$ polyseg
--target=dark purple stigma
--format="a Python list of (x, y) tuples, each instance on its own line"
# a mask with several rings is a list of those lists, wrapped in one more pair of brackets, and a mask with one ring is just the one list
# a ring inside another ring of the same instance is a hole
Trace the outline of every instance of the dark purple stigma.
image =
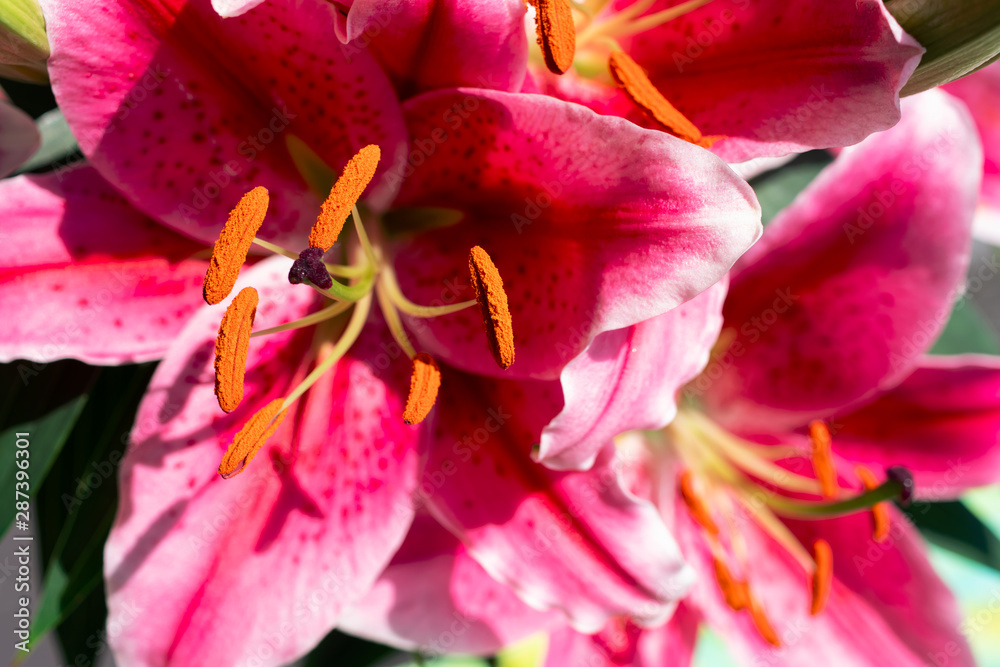
[(332, 285), (332, 279), (323, 261), (324, 252), (321, 248), (309, 247), (300, 253), (299, 258), (294, 261), (289, 273), (288, 281), (292, 284), (300, 284), (307, 281), (322, 289), (329, 289)]
[(900, 495), (898, 499), (901, 506), (906, 507), (910, 505), (913, 499), (915, 488), (915, 482), (912, 474), (906, 467), (897, 465), (886, 468), (886, 473), (887, 479), (898, 483), (901, 487)]

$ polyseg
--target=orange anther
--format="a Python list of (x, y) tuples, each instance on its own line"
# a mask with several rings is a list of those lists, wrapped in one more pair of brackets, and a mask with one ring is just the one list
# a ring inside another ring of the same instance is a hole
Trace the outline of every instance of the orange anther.
[(214, 246), (206, 275), (203, 291), (204, 300), (211, 305), (217, 304), (227, 297), (235, 285), (241, 266), (245, 262), (251, 245), (262, 224), (267, 211), (269, 201), (268, 192), (264, 187), (258, 186), (243, 196), (237, 206), (233, 209)]
[(833, 571), (833, 561), (832, 550), (828, 542), (822, 539), (817, 539), (813, 545), (813, 554), (816, 566), (812, 576), (812, 587), (811, 614), (815, 616), (822, 612), (826, 605), (832, 585)]
[(571, 7), (568, 0), (529, 0), (536, 10), (536, 26), (537, 40), (543, 54), (546, 65), (550, 71), (556, 74), (563, 74), (571, 67), (574, 59), (576, 40), (575, 29)]
[(235, 410), (244, 396), (244, 378), (250, 337), (258, 303), (258, 293), (253, 287), (245, 287), (233, 300), (227, 309), (219, 328), (216, 344), (215, 371), (215, 391), (220, 407), (227, 413)]
[[(887, 502), (879, 502), (872, 506), (871, 509), (873, 524), (873, 539), (877, 542), (884, 542), (888, 537), (890, 529), (890, 514), (889, 507)], [(876, 477), (872, 471), (863, 465), (856, 466), (855, 472), (868, 492), (880, 486)]]
[(285, 400), (280, 398), (274, 400), (256, 413), (251, 418), (236, 435), (233, 442), (229, 447), (220, 464), (218, 471), (223, 478), (228, 479), (244, 471), (262, 446), (281, 424), (288, 410), (280, 410)]
[(509, 310), (507, 298), (500, 275), (489, 255), (479, 245), (470, 249), (469, 264), (472, 284), (475, 290), (488, 340), (490, 350), (496, 362), (502, 369), (506, 369), (514, 362), (515, 354), (512, 320)]
[(441, 376), (439, 368), (434, 359), (426, 353), (417, 353), (412, 360), (412, 369), (409, 394), (403, 416), (404, 423), (411, 425), (419, 423), (424, 420), (434, 405), (441, 382)]
[(380, 148), (374, 144), (363, 147), (348, 163), (332, 188), (310, 233), (309, 240), (310, 247), (319, 247), (325, 252), (336, 242), (348, 216), (375, 174), (380, 158)]
[(832, 455), (832, 439), (828, 428), (822, 421), (813, 421), (810, 425), (809, 430), (812, 447), (811, 457), (815, 475), (821, 486), (821, 491), (824, 498), (835, 498), (838, 492), (837, 474)]
[(693, 476), (691, 471), (685, 471), (681, 476), (679, 482), (679, 488), (681, 496), (695, 520), (707, 531), (714, 536), (719, 535), (719, 529), (703, 501), (695, 492), (693, 486)]
[(664, 127), (667, 132), (685, 141), (707, 148), (721, 137), (707, 137), (686, 117), (667, 100), (652, 83), (641, 66), (622, 50), (612, 52), (609, 58), (609, 67), (612, 77), (623, 89), (630, 99)]
[(761, 604), (755, 598), (751, 597), (749, 604), (749, 611), (754, 624), (758, 632), (763, 639), (773, 646), (778, 647), (782, 646), (781, 642), (768, 619)]
[(714, 562), (715, 573), (718, 583), (723, 593), (727, 605), (735, 611), (740, 611), (749, 607), (749, 598), (747, 586), (744, 582), (735, 579), (726, 565), (719, 559), (715, 557)]

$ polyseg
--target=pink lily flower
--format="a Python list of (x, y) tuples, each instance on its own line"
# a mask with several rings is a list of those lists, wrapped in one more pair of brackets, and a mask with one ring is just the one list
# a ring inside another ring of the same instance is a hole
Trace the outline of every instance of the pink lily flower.
[[(925, 357), (962, 290), (969, 262), (972, 219), (979, 191), (981, 151), (974, 126), (963, 106), (941, 92), (929, 92), (906, 101), (902, 123), (845, 151), (768, 227), (762, 239), (733, 269), (717, 355), (687, 390), (693, 400), (666, 429), (652, 437), (636, 433), (619, 442), (619, 455), (633, 461), (630, 489), (654, 501), (700, 579), (668, 625), (646, 631), (622, 617), (591, 636), (565, 628), (552, 635), (547, 667), (575, 664), (649, 666), (690, 660), (699, 623), (708, 623), (728, 641), (735, 655), (748, 664), (885, 665), (974, 664), (953, 596), (931, 567), (917, 532), (888, 500), (894, 494), (941, 501), (1000, 478), (1000, 450), (995, 443), (1000, 420), (1000, 359), (982, 356)], [(705, 292), (686, 307), (711, 297)]]
[(974, 227), (974, 233), (978, 239), (994, 245), (1000, 245), (1000, 111), (1000, 66), (995, 64), (941, 87), (946, 91), (962, 100), (968, 107), (979, 131), (984, 151), (984, 169), (979, 207)]
[[(470, 105), (474, 112), (407, 176), (387, 217), (395, 229), (415, 211), (447, 207), (460, 212), (452, 226), (388, 242), (367, 222), (378, 273), (376, 292), (388, 326), (366, 315), (372, 293), (360, 297), (339, 343), (324, 342), (326, 329), (282, 329), (249, 350), (244, 403), (228, 416), (214, 406), (210, 356), (221, 312), (211, 307), (198, 312), (165, 357), (139, 411), (138, 424), (149, 424), (123, 463), (123, 506), (105, 551), (110, 607), (157, 599), (132, 630), (115, 640), (116, 655), (139, 664), (230, 664), (253, 658), (276, 664), (302, 654), (334, 626), (345, 606), (361, 598), (399, 547), (419, 505), (455, 534), (484, 568), (540, 607), (558, 608), (581, 627), (598, 629), (611, 614), (625, 613), (654, 622), (666, 618), (689, 576), (652, 504), (636, 499), (612, 480), (594, 497), (594, 486), (609, 474), (606, 464), (581, 474), (547, 471), (529, 457), (540, 430), (565, 408), (558, 377), (561, 368), (602, 331), (673, 308), (718, 280), (758, 234), (757, 207), (746, 185), (713, 155), (680, 141), (546, 97), (468, 90), (427, 93), (403, 105), (414, 147), (433, 136), (450, 110)], [(426, 302), (461, 301), (473, 293), (462, 276), (470, 245), (492, 248), (516, 329), (517, 363), (499, 372), (482, 338), (480, 318), (451, 306), (419, 310), (398, 292)], [(318, 309), (312, 292), (287, 285), (288, 260), (275, 257), (246, 272), (244, 283), (261, 290), (255, 328), (283, 327)], [(224, 480), (213, 472), (219, 457), (250, 417), (281, 396), (295, 405), (267, 443), (269, 462), (260, 456), (236, 479)], [(442, 361), (436, 426), (420, 429), (402, 424), (408, 366), (401, 356), (411, 346)], [(294, 623), (294, 631), (275, 640), (234, 645), (233, 633), (264, 637), (274, 621)], [(400, 335), (398, 311), (441, 315)], [(299, 615), (317, 581), (328, 586), (322, 605)], [(550, 542), (527, 562), (522, 551), (543, 538)], [(331, 372), (301, 379), (320, 363)], [(517, 220), (525, 200), (538, 208)]]
[[(680, 2), (673, 0), (589, 0), (572, 12), (566, 0), (547, 0), (536, 3), (540, 17), (539, 39), (549, 72), (540, 65), (532, 68), (533, 86), (540, 92), (584, 104), (602, 113), (627, 117), (642, 126), (663, 130), (701, 143), (731, 162), (857, 143), (872, 133), (892, 127), (899, 119), (899, 91), (917, 65), (923, 49), (901, 29), (879, 0), (847, 0), (805, 5), (783, 0), (727, 0)], [(623, 71), (622, 59), (633, 63), (631, 72)], [(609, 76), (609, 53), (614, 77)]]
[[(391, 83), (369, 53), (345, 57), (313, 34), (331, 34), (336, 17), (325, 6), (305, 4), (293, 13), (267, 4), (225, 23), (203, 3), (177, 3), (154, 12), (106, 2), (105, 11), (79, 12), (63, 3), (47, 3), (55, 92), (88, 157), (111, 185), (101, 185), (93, 167), (79, 170), (103, 200), (120, 205), (114, 190), (152, 218), (201, 241), (217, 236), (226, 192), (263, 181), (272, 202), (258, 235), (300, 248), (319, 204), (270, 122), (276, 108), (317, 160), (339, 167), (361, 142), (377, 142), (386, 158), (376, 171), (361, 214), (371, 237), (386, 321), (365, 315), (373, 294), (359, 298), (343, 345), (316, 342), (331, 335), (328, 321), (316, 329), (285, 329), (250, 345), (244, 403), (227, 416), (215, 407), (210, 356), (222, 309), (196, 310), (158, 370), (140, 410), (122, 477), (123, 501), (105, 557), (110, 609), (139, 609), (137, 622), (113, 641), (119, 659), (136, 664), (280, 664), (304, 653), (335, 625), (344, 607), (363, 595), (399, 547), (416, 511), (413, 494), (431, 484), (417, 502), (445, 523), (493, 575), (594, 630), (617, 612), (658, 621), (667, 615), (690, 576), (654, 508), (612, 484), (596, 500), (589, 494), (594, 473), (550, 473), (528, 456), (539, 431), (565, 407), (558, 379), (563, 366), (605, 329), (619, 328), (674, 308), (716, 282), (759, 234), (759, 210), (749, 189), (718, 159), (681, 141), (548, 98), (462, 89), (425, 94), (399, 106)], [(516, 333), (517, 363), (502, 374), (486, 348), (480, 319), (463, 311), (426, 321), (412, 316), (450, 312), (454, 307), (421, 310), (400, 295), (438, 305), (471, 297), (465, 256), (475, 244), (490, 248), (505, 282)], [(314, 365), (337, 361), (300, 396), (247, 474), (224, 481), (215, 472), (220, 457), (250, 416), (277, 397), (290, 397)], [(318, 310), (314, 291), (288, 286), (288, 261), (277, 257), (256, 264), (239, 282), (260, 290), (256, 329), (282, 326)], [(437, 429), (403, 425), (408, 343), (441, 361), (442, 388)], [(560, 542), (526, 564), (519, 549), (555, 525)], [(427, 212), (449, 228), (383, 238), (379, 218), (397, 235)], [(333, 131), (312, 126), (330, 115), (319, 99), (331, 99), (349, 108)], [(94, 31), (123, 36), (120, 43), (91, 49)], [(108, 218), (124, 230), (146, 218), (126, 212)], [(241, 147), (257, 150), (251, 162), (226, 170)], [(391, 315), (406, 309), (412, 343)], [(269, 128), (273, 142), (254, 148), (260, 128)], [(133, 253), (147, 259), (157, 253), (135, 241)], [(179, 247), (171, 267), (194, 254)], [(634, 558), (626, 545), (643, 545), (643, 558)], [(151, 71), (143, 101), (134, 97)], [(53, 204), (53, 230), (59, 228), (59, 204)], [(211, 164), (231, 177), (214, 179)], [(436, 487), (437, 472), (452, 482)], [(104, 30), (117, 20), (126, 31)], [(421, 457), (431, 460), (422, 478)], [(411, 136), (410, 150), (396, 145)]]

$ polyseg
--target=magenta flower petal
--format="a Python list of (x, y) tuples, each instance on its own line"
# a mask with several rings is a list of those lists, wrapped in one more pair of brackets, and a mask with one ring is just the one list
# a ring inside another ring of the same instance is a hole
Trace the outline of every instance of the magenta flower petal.
[[(746, 612), (735, 613), (725, 602), (715, 578), (711, 553), (683, 504), (678, 502), (675, 529), (685, 554), (700, 576), (687, 603), (702, 613), (715, 632), (724, 637), (734, 655), (756, 656), (774, 665), (830, 667), (849, 665), (860, 667), (880, 667), (887, 664), (921, 667), (927, 664), (929, 652), (953, 651), (956, 665), (970, 665), (968, 646), (959, 630), (960, 617), (954, 598), (932, 569), (920, 545), (909, 533), (883, 544), (872, 543), (867, 517), (859, 514), (851, 525), (815, 522), (816, 535), (826, 538), (833, 546), (835, 580), (825, 609), (817, 616), (810, 616), (809, 580), (801, 565), (752, 521), (740, 522), (740, 531), (752, 556), (750, 585), (751, 593), (759, 600), (782, 646), (777, 650), (763, 640)], [(836, 532), (840, 526), (857, 532), (856, 543), (839, 542)], [(885, 563), (858, 573), (859, 563), (870, 553)], [(871, 589), (871, 600), (858, 589)], [(858, 551), (860, 540), (868, 540), (868, 545)], [(924, 638), (916, 636), (921, 630), (929, 633)], [(899, 587), (894, 599), (892, 587)], [(893, 535), (901, 536), (898, 526)]]
[[(905, 33), (879, 0), (838, 0), (813, 7), (782, 0), (759, 2), (731, 0), (710, 4), (624, 42), (623, 47), (649, 72), (655, 85), (706, 134), (718, 134), (730, 137), (712, 150), (730, 161), (742, 161), (765, 155), (778, 155), (815, 148), (852, 145), (874, 132), (890, 128), (900, 119), (898, 93), (917, 65), (923, 49)], [(674, 3), (659, 2), (652, 12)]]
[(697, 637), (698, 616), (682, 602), (668, 624), (656, 628), (644, 630), (623, 619), (614, 619), (603, 629), (594, 635), (585, 635), (568, 628), (553, 632), (550, 636), (544, 667), (661, 667), (666, 664), (675, 667), (687, 667), (691, 662)]
[(191, 259), (203, 247), (149, 220), (123, 199), (92, 167), (86, 166), (39, 176), (21, 176), (0, 182), (0, 215), (3, 219), (0, 248), (0, 306), (7, 320), (0, 341), (0, 362), (23, 358), (45, 362), (70, 356), (93, 364), (120, 364), (160, 358), (197, 307), (208, 261)]
[(370, 47), (393, 80), (403, 99), (424, 91), (440, 88), (468, 86), (518, 92), (525, 78), (527, 59), (527, 40), (524, 26), (525, 6), (523, 0), (355, 0), (342, 3), (351, 7), (338, 35), (345, 43), (344, 50), (349, 57)]
[[(287, 136), (295, 135), (338, 171), (359, 148), (375, 142), (383, 151), (382, 170), (389, 169), (406, 138), (395, 92), (370, 53), (356, 54), (348, 63), (333, 35), (335, 8), (322, 0), (268, 3), (236, 19), (221, 19), (206, 0), (174, 0), (149, 6), (117, 0), (92, 2), (48, 0), (42, 3), (52, 49), (49, 69), (55, 94), (82, 149), (102, 174), (140, 210), (186, 234), (211, 243), (240, 196), (258, 184), (271, 190), (271, 206), (261, 236), (301, 247), (321, 203), (298, 173), (284, 142)], [(369, 189), (382, 204), (391, 193), (376, 184)]]
[[(223, 453), (244, 421), (257, 409), (286, 392), (306, 368), (299, 368), (313, 341), (310, 328), (251, 340), (245, 402), (234, 412), (224, 416), (213, 397), (212, 348), (221, 309), (205, 307), (195, 315), (155, 374), (137, 417), (133, 442), (122, 465), (122, 503), (104, 553), (110, 615), (133, 613), (129, 631), (110, 637), (117, 660), (128, 665), (284, 665), (310, 650), (335, 624), (344, 607), (363, 596), (402, 541), (414, 514), (410, 498), (417, 483), (417, 431), (401, 424), (402, 399), (393, 388), (406, 384), (406, 377), (389, 377), (372, 361), (381, 351), (383, 330), (372, 323), (347, 355), (294, 406), (247, 472), (225, 481), (215, 472)], [(246, 272), (236, 289), (251, 283), (262, 292), (256, 327), (270, 327), (303, 314), (315, 301), (310, 290), (287, 291), (287, 262), (269, 260)]]
[(980, 71), (943, 86), (942, 89), (959, 98), (968, 106), (981, 137), (984, 153), (984, 169), (980, 200), (980, 208), (977, 212), (975, 231), (979, 239), (1000, 246), (1000, 110), (1000, 65), (994, 64)]
[(0, 89), (0, 178), (5, 177), (23, 164), (39, 147), (41, 139), (36, 126), (32, 118), (9, 102), (5, 94)]
[(585, 469), (591, 465), (601, 448), (609, 444), (614, 436), (632, 429), (659, 429), (671, 421), (677, 413), (676, 398), (677, 391), (704, 368), (722, 325), (721, 311), (727, 288), (727, 281), (723, 280), (690, 301), (662, 315), (625, 329), (611, 331), (600, 334), (583, 353), (567, 365), (560, 378), (566, 407), (543, 430), (537, 459), (553, 469)]
[(761, 242), (743, 257), (735, 269), (725, 311), (726, 327), (733, 331), (732, 364), (724, 364), (722, 375), (704, 395), (718, 411), (718, 418), (739, 429), (754, 431), (796, 427), (812, 418), (827, 415), (887, 390), (907, 376), (940, 332), (963, 283), (970, 252), (970, 229), (979, 189), (979, 143), (966, 110), (942, 93), (933, 92), (908, 100), (905, 117), (897, 127), (844, 151), (770, 226)]
[(469, 552), (491, 576), (513, 588), (525, 602), (539, 609), (561, 609), (576, 628), (589, 632), (599, 630), (612, 615), (630, 614), (643, 624), (663, 621), (690, 584), (690, 573), (655, 508), (624, 490), (620, 476), (621, 463), (609, 449), (603, 452), (589, 471), (564, 473), (548, 470), (531, 460), (530, 449), (542, 427), (560, 408), (558, 382), (507, 382), (449, 373), (444, 376), (437, 409), (439, 422), (434, 445), (423, 475), (421, 491), (432, 514), (463, 541)]
[(917, 496), (930, 500), (953, 499), (967, 489), (1000, 481), (1000, 450), (997, 446), (997, 434), (1000, 430), (1000, 358), (981, 355), (964, 355), (955, 357), (926, 357), (915, 372), (894, 389), (860, 410), (836, 419), (835, 451), (842, 458), (853, 463), (861, 463), (878, 472), (892, 465), (904, 465), (915, 475)]
[[(862, 514), (819, 522), (789, 522), (793, 532), (807, 545), (820, 536), (831, 545), (834, 556), (834, 569), (837, 580), (857, 598), (878, 614), (889, 630), (915, 656), (901, 664), (925, 665), (929, 663), (970, 667), (976, 664), (962, 630), (962, 615), (952, 593), (930, 564), (922, 538), (906, 517), (893, 507), (890, 535), (884, 543), (872, 542), (870, 517)], [(876, 650), (871, 664), (884, 664)]]
[(416, 650), (434, 655), (445, 653), (490, 654), (529, 635), (563, 625), (564, 617), (556, 611), (541, 612), (533, 609), (517, 598), (512, 589), (490, 577), (457, 539), (428, 514), (418, 513), (407, 537), (391, 562), (367, 595), (346, 611), (339, 624), (342, 631), (407, 650)]
[[(428, 93), (405, 104), (413, 147), (397, 206), (440, 207), (458, 210), (465, 217), (453, 226), (423, 234), (400, 245), (394, 260), (403, 290), (414, 302), (437, 303), (473, 298), (466, 261), (470, 247), (480, 245), (492, 256), (504, 281), (512, 316), (517, 359), (504, 376), (556, 379), (560, 370), (601, 332), (626, 327), (668, 311), (713, 285), (759, 235), (759, 209), (752, 191), (721, 160), (703, 150), (662, 133), (642, 130), (621, 119), (598, 116), (585, 108), (537, 95), (465, 90)], [(494, 375), (501, 373), (486, 348), (478, 312), (470, 310), (413, 325), (422, 347), (463, 370)]]

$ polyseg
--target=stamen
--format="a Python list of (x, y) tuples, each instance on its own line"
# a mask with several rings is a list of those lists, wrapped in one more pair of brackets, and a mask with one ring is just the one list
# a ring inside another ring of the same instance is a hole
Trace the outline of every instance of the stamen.
[(812, 576), (812, 588), (811, 615), (815, 616), (822, 612), (828, 600), (832, 584), (833, 569), (832, 550), (828, 542), (822, 539), (817, 539), (813, 545), (813, 554), (816, 566)]
[(810, 439), (812, 443), (812, 462), (817, 479), (821, 485), (823, 498), (835, 498), (838, 492), (837, 475), (832, 456), (832, 439), (828, 428), (822, 421), (813, 421), (809, 426)]
[(629, 98), (658, 122), (671, 134), (685, 141), (707, 148), (720, 137), (705, 137), (697, 127), (669, 102), (654, 86), (643, 69), (625, 51), (615, 50), (609, 56), (609, 67), (612, 77), (622, 87)]
[(714, 536), (719, 535), (719, 529), (703, 501), (694, 490), (693, 485), (693, 473), (689, 470), (680, 475), (679, 488), (682, 498), (696, 521), (707, 531)]
[(347, 163), (341, 175), (333, 186), (310, 233), (309, 246), (322, 249), (324, 253), (336, 242), (350, 212), (373, 177), (380, 159), (380, 148), (373, 144), (364, 147)]
[(531, 0), (536, 9), (536, 24), (537, 40), (543, 54), (546, 65), (550, 71), (556, 74), (564, 74), (572, 65), (575, 53), (576, 39), (572, 10), (568, 0)]
[[(890, 516), (888, 502), (880, 502), (872, 506), (871, 511), (873, 523), (873, 539), (877, 542), (884, 542), (887, 538), (889, 534), (890, 525)], [(865, 466), (860, 465), (856, 467), (855, 472), (861, 481), (865, 489), (870, 491), (878, 487), (879, 483), (873, 472)]]
[(220, 326), (216, 343), (215, 372), (215, 392), (221, 409), (228, 413), (236, 409), (244, 396), (244, 378), (248, 353), (249, 342), (259, 299), (257, 291), (252, 287), (245, 287), (233, 300), (227, 309)]
[(253, 332), (250, 337), (254, 338), (295, 329), (303, 328), (332, 318), (345, 312), (355, 304), (352, 302), (342, 301), (344, 302), (336, 302), (327, 307), (296, 320), (280, 325), (266, 329)]
[(509, 312), (507, 296), (503, 288), (503, 282), (497, 269), (488, 254), (478, 245), (470, 250), (469, 263), (472, 282), (480, 308), (491, 352), (500, 368), (506, 369), (514, 362), (515, 354), (512, 320)]
[(317, 247), (311, 247), (302, 251), (291, 267), (288, 278), (289, 282), (294, 285), (303, 283), (308, 281), (322, 289), (331, 289), (333, 282), (332, 278), (323, 261), (324, 249)]
[(235, 285), (241, 266), (246, 260), (248, 252), (256, 234), (263, 222), (269, 203), (268, 192), (266, 188), (259, 186), (244, 195), (232, 211), (214, 246), (203, 289), (203, 295), (206, 302), (211, 305), (216, 305), (228, 296)]
[(734, 578), (726, 565), (718, 558), (714, 558), (714, 564), (717, 581), (724, 595), (725, 600), (728, 606), (735, 611), (740, 611), (749, 607), (749, 598), (748, 589), (745, 582), (739, 581)]
[(764, 640), (773, 646), (778, 647), (782, 645), (776, 633), (770, 623), (761, 604), (755, 598), (751, 597), (749, 607), (751, 617), (758, 632)]
[(285, 400), (280, 398), (274, 400), (255, 414), (251, 418), (236, 435), (233, 442), (227, 450), (219, 466), (219, 473), (224, 479), (228, 479), (244, 471), (262, 446), (281, 424), (288, 410), (281, 410)]
[(403, 416), (404, 422), (409, 425), (417, 424), (423, 421), (434, 406), (441, 381), (441, 376), (439, 368), (434, 359), (426, 353), (418, 353), (412, 359), (412, 370), (409, 393)]

